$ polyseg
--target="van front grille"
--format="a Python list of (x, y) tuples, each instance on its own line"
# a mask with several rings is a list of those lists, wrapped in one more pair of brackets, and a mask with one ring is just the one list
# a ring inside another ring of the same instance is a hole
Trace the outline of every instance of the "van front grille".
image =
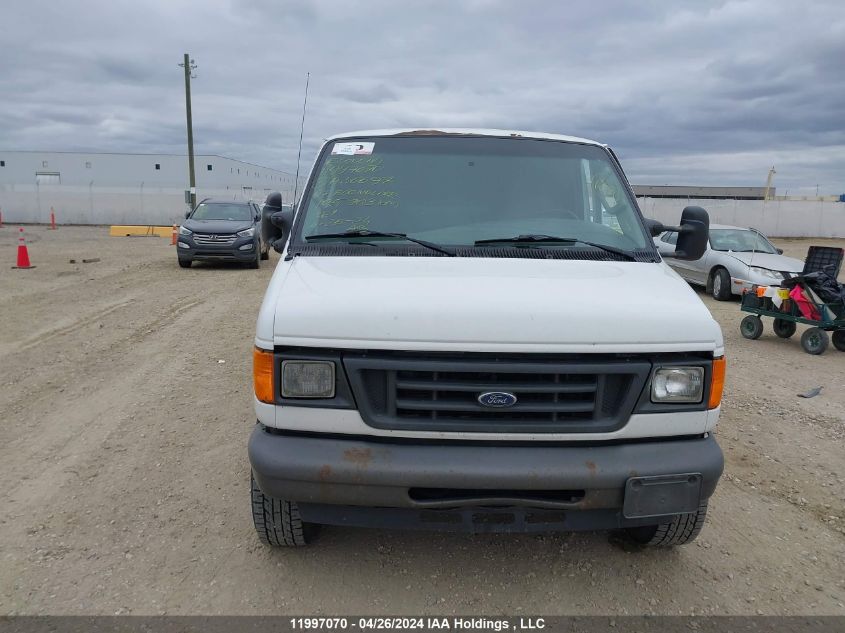
[[(347, 357), (344, 361), (359, 408), (366, 422), (375, 428), (477, 432), (603, 432), (618, 428), (627, 421), (650, 371), (650, 363), (644, 361), (572, 362), (456, 359)], [(483, 395), (492, 392), (508, 393), (508, 406), (485, 406)]]
[[(457, 420), (520, 419), (554, 422), (593, 416), (599, 376), (592, 374), (506, 374), (491, 372), (443, 372), (397, 371), (396, 376), (395, 403), (398, 417), (409, 419), (453, 419)], [(513, 394), (517, 401), (512, 407), (491, 408), (481, 405), (478, 399), (482, 393), (501, 392)]]

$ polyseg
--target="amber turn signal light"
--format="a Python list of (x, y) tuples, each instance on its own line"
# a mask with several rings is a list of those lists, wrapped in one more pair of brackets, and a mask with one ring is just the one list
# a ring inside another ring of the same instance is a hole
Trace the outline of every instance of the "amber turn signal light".
[(259, 401), (272, 404), (274, 401), (274, 357), (273, 352), (261, 349), (256, 347), (253, 354), (253, 365), (254, 391), (256, 396)]
[(708, 409), (713, 409), (720, 406), (723, 391), (726, 369), (726, 358), (723, 356), (713, 360), (712, 367), (712, 375), (709, 400), (708, 403)]

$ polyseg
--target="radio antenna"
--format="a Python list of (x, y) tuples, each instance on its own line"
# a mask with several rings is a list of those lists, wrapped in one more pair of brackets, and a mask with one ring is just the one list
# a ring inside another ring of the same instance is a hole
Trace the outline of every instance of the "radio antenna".
[(306, 114), (308, 90), (310, 78), (310, 71), (306, 75), (306, 82), (302, 116), (300, 134), (296, 173), (295, 180), (295, 185), (293, 203), (296, 203), (298, 190), (298, 184), (300, 168), (301, 155), (305, 118)]

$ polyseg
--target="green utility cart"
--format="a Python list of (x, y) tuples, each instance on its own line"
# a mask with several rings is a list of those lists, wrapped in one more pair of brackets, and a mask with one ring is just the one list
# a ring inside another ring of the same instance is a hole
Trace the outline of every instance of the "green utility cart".
[[(811, 326), (801, 335), (801, 345), (805, 352), (816, 355), (824, 353), (832, 339), (834, 347), (840, 351), (845, 351), (845, 299), (827, 303), (817, 300), (817, 295), (812, 292), (805, 292), (805, 297), (819, 315), (819, 319), (807, 318), (801, 311), (796, 301), (790, 298), (785, 300), (779, 305), (769, 296), (757, 296), (756, 292), (749, 292), (742, 295), (741, 311), (751, 313), (742, 319), (740, 329), (742, 336), (752, 340), (760, 337), (764, 329), (761, 316), (773, 317), (773, 331), (779, 338), (789, 338), (795, 334), (798, 322)], [(839, 274), (843, 257), (843, 249), (839, 248), (812, 246), (809, 250), (803, 273), (791, 282), (787, 280), (782, 285), (786, 287), (797, 285), (808, 291), (806, 283), (802, 280), (803, 276), (818, 271), (825, 271), (835, 279)]]

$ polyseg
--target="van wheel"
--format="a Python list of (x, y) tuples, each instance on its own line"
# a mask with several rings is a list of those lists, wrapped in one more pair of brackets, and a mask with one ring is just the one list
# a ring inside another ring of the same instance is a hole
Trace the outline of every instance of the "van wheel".
[(301, 520), (298, 507), (295, 502), (267, 497), (262, 492), (251, 474), (251, 499), (252, 513), (254, 526), (260, 540), (265, 544), (278, 547), (304, 547), (313, 541), (319, 529), (318, 525), (305, 523)]
[(712, 275), (712, 288), (711, 292), (714, 299), (721, 301), (726, 301), (732, 298), (731, 285), (731, 279), (727, 270), (723, 268), (718, 268)]
[(845, 330), (835, 330), (832, 335), (832, 341), (835, 348), (840, 351), (845, 352)]
[(188, 259), (179, 258), (178, 261), (180, 267), (183, 268), (190, 268), (192, 264), (192, 260)]
[(697, 511), (689, 514), (676, 515), (671, 521), (654, 526), (647, 526), (625, 529), (628, 536), (636, 542), (647, 546), (658, 547), (671, 547), (677, 545), (682, 545), (693, 541), (701, 531), (704, 525), (706, 517), (708, 501), (701, 502)]

